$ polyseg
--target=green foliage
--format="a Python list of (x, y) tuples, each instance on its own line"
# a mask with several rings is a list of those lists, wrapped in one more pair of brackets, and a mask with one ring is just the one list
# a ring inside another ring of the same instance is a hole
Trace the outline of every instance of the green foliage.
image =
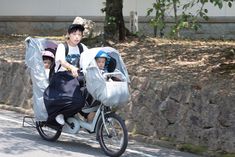
[(110, 6), (106, 5), (109, 4), (109, 5), (112, 3), (103, 2), (104, 8), (101, 9), (102, 12), (106, 14), (105, 17), (105, 24), (104, 29), (106, 33), (106, 35), (109, 34), (110, 36), (114, 36), (117, 29), (116, 21), (116, 17), (110, 14), (113, 14), (109, 12), (111, 11)]
[[(112, 16), (111, 17), (108, 13), (108, 15), (106, 14), (105, 21), (106, 24), (109, 25), (116, 25), (116, 17)], [(108, 9), (106, 5), (106, 2), (103, 2), (104, 8), (101, 9), (102, 14), (103, 13), (106, 13), (107, 12)]]
[[(156, 3), (153, 3), (153, 8), (149, 8), (147, 11), (147, 16), (151, 15), (150, 14), (155, 12), (155, 17), (150, 20), (150, 25), (154, 27), (155, 29), (159, 28), (163, 33), (163, 29), (164, 29), (166, 24), (165, 17), (166, 11), (171, 10), (174, 6), (178, 7), (176, 6), (181, 2), (178, 0), (156, 0)], [(171, 32), (171, 34), (175, 34), (176, 33), (179, 27), (177, 26), (173, 26)]]
[(197, 145), (187, 144), (181, 144), (183, 145), (179, 145), (178, 148), (179, 150), (188, 152), (198, 154), (202, 154), (206, 152), (207, 152), (207, 147)]
[(155, 16), (154, 18), (150, 20), (150, 25), (156, 29), (159, 28), (161, 30), (163, 30), (166, 24), (165, 19), (165, 11), (169, 9), (170, 4), (170, 0), (157, 0), (156, 3), (153, 3), (153, 8), (149, 8), (147, 11), (147, 16), (148, 16), (155, 11)]
[[(234, 0), (190, 0), (185, 2), (187, 3), (182, 4), (183, 2), (179, 0), (157, 0), (155, 1), (157, 2), (153, 3), (153, 7), (148, 9), (147, 12), (147, 16), (149, 16), (153, 13), (155, 13), (155, 17), (150, 20), (150, 24), (154, 29), (158, 28), (161, 30), (165, 29), (166, 24), (165, 17), (166, 13), (173, 10), (174, 12), (174, 18), (175, 20), (173, 25), (169, 33), (171, 36), (175, 36), (179, 37), (180, 36), (179, 32), (183, 29), (189, 29), (197, 31), (200, 27), (199, 19), (201, 18), (202, 19), (207, 21), (209, 18), (207, 15), (209, 11), (208, 10), (204, 5), (209, 3), (220, 9), (222, 9), (224, 3), (230, 7), (231, 7)], [(194, 14), (191, 11), (194, 7), (199, 7)], [(177, 14), (178, 9), (182, 10), (182, 14)]]
[(222, 157), (235, 157), (235, 154), (224, 154), (222, 155), (220, 156)]
[(159, 138), (161, 139), (160, 140), (164, 141), (173, 142), (171, 143), (175, 142), (175, 139), (170, 137), (164, 136)]
[(104, 13), (105, 13), (104, 33), (104, 38), (107, 39), (111, 39), (120, 40), (120, 41), (125, 39), (126, 33), (122, 11), (123, 5), (123, 0), (106, 0), (105, 3), (103, 3), (105, 7), (100, 10)]
[(181, 14), (178, 18), (178, 20), (171, 28), (171, 30), (170, 35), (173, 36), (177, 34), (180, 30), (185, 29), (192, 29), (196, 31), (200, 28), (201, 24), (200, 26), (199, 22), (197, 22), (197, 18), (191, 14), (192, 13), (187, 14), (183, 12), (182, 15)]
[(107, 24), (110, 25), (116, 25), (116, 18), (113, 16), (108, 16), (107, 19)]

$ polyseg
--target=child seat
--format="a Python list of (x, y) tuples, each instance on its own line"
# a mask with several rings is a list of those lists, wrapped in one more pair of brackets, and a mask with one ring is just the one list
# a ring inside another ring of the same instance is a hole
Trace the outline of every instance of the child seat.
[(43, 93), (46, 88), (47, 88), (48, 84), (48, 80), (46, 74), (46, 73), (43, 62), (42, 53), (46, 48), (56, 49), (57, 45), (55, 42), (44, 38), (34, 38), (28, 37), (25, 39), (26, 45), (26, 49), (25, 62), (27, 66), (32, 81), (33, 91), (33, 108), (36, 121), (46, 121), (48, 117), (48, 114), (46, 110), (43, 98)]
[[(119, 53), (116, 49), (109, 47), (104, 47), (100, 48), (93, 48), (83, 52), (83, 54), (81, 54), (80, 65), (83, 71), (85, 77), (87, 90), (95, 99), (101, 101), (104, 105), (109, 106), (115, 106), (122, 105), (127, 103), (129, 98), (129, 94), (128, 83), (130, 82), (126, 67)], [(109, 62), (108, 67), (108, 73), (107, 73), (103, 75), (101, 74), (100, 70), (99, 70), (95, 60), (95, 57), (100, 50), (104, 51), (105, 52), (112, 58)], [(109, 81), (108, 82), (106, 78), (108, 77), (113, 78), (118, 78), (118, 80), (113, 80)], [(104, 75), (108, 76), (104, 77)]]

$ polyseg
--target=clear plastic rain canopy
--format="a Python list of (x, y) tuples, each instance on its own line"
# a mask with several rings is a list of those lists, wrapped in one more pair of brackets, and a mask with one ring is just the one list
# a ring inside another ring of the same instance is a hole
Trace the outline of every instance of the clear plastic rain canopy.
[(31, 77), (33, 88), (33, 107), (35, 118), (38, 121), (46, 121), (48, 116), (47, 111), (44, 104), (43, 95), (44, 90), (46, 89), (48, 85), (48, 81), (46, 75), (42, 58), (42, 54), (41, 51), (42, 51), (46, 48), (56, 48), (57, 44), (54, 42), (44, 38), (33, 38), (29, 37), (25, 39), (26, 45), (26, 47), (25, 62), (28, 68)]

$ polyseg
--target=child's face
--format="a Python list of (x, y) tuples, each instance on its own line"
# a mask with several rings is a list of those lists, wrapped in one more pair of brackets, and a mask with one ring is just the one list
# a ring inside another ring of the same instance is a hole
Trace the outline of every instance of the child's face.
[(96, 58), (96, 62), (99, 69), (103, 70), (105, 65), (106, 59), (107, 58)]
[(83, 34), (83, 33), (78, 30), (75, 32), (73, 32), (69, 34), (69, 38), (70, 44), (73, 44), (70, 46), (75, 46), (81, 41)]
[(52, 63), (53, 62), (49, 59), (45, 59), (43, 60), (45, 69), (50, 69), (50, 67)]

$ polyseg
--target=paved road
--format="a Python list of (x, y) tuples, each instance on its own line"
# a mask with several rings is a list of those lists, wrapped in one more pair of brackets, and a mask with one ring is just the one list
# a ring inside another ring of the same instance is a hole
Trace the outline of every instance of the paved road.
[[(37, 132), (36, 129), (28, 125), (25, 127), (22, 126), (22, 120), (24, 115), (10, 111), (2, 110), (0, 108), (0, 156), (3, 157), (66, 157), (103, 157), (105, 156), (93, 134), (91, 135), (85, 132), (82, 132), (76, 135), (64, 134), (61, 135), (58, 141), (54, 142), (49, 142), (42, 139)], [(126, 151), (123, 155), (123, 157), (198, 157), (198, 156), (187, 153), (177, 151), (159, 147), (136, 142), (131, 140)]]

